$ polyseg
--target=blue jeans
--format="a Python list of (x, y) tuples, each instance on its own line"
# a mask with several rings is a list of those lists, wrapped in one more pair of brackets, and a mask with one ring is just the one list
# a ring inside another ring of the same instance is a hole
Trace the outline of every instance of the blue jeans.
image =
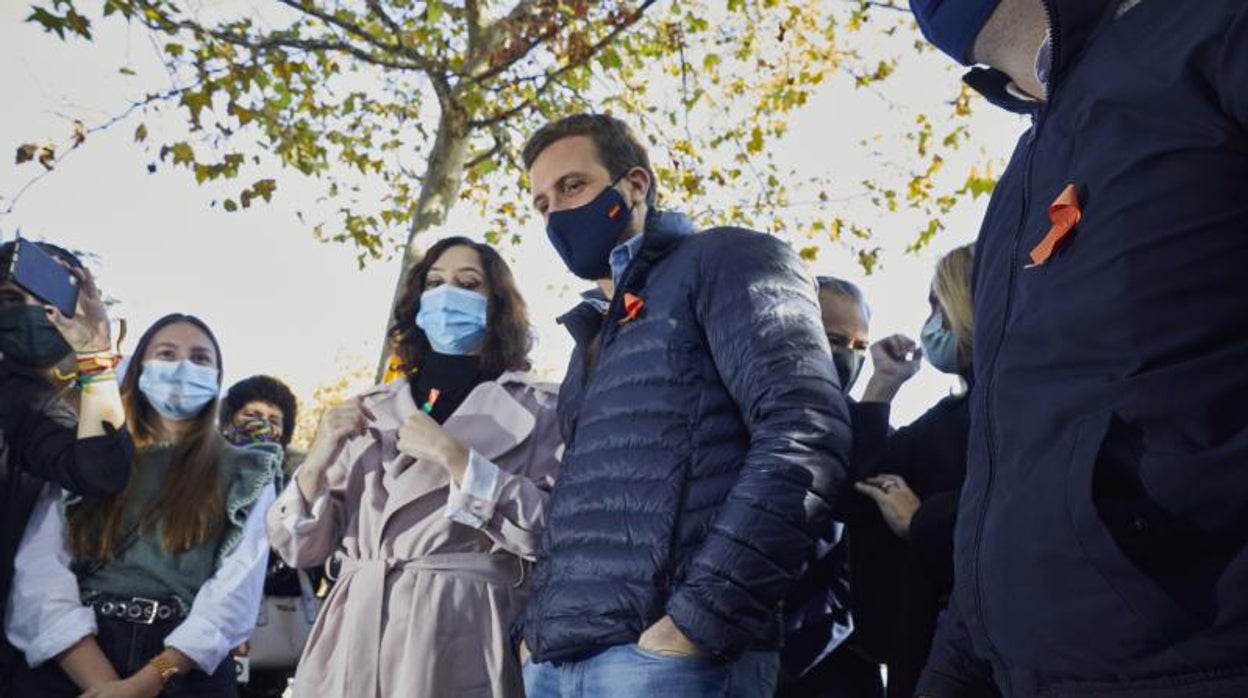
[(699, 657), (670, 657), (651, 653), (631, 643), (610, 648), (586, 660), (559, 664), (527, 662), (522, 670), (527, 698), (634, 698), (656, 696), (667, 698), (771, 698), (775, 694), (779, 662), (779, 652), (749, 652), (736, 662), (726, 663)]

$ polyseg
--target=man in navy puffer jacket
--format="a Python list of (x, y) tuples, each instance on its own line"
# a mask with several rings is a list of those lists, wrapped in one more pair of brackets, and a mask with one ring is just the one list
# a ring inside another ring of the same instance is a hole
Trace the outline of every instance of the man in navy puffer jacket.
[(560, 320), (577, 342), (558, 404), (566, 446), (561, 474), (548, 505), (546, 527), (522, 627), (525, 650), (533, 651), (524, 671), (528, 696), (769, 696), (774, 692), (781, 634), (781, 601), (803, 570), (829, 517), (829, 502), (842, 485), (850, 440), (847, 412), (822, 326), (814, 286), (793, 250), (772, 236), (727, 227), (694, 235), (687, 218), (655, 210), (655, 181), (646, 152), (623, 123), (607, 115), (578, 115), (550, 124), (535, 134), (524, 150), (536, 207), (545, 218), (552, 243), (570, 270), (600, 287)]
[(993, 102), (1029, 114), (1034, 119), (996, 189), (977, 245), (974, 297), (976, 375), (967, 471), (955, 536), (956, 588), (919, 692), (937, 698), (1002, 694), (1014, 697), (1226, 698), (1248, 696), (1248, 247), (1248, 0), (911, 0), (922, 28), (935, 45), (962, 62), (985, 63), (967, 79)]

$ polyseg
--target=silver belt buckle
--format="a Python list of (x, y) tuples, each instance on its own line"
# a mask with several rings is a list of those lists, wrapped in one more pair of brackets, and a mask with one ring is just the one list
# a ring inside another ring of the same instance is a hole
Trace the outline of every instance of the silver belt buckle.
[(157, 618), (157, 613), (161, 604), (155, 600), (137, 597), (133, 597), (127, 607), (127, 619), (133, 622), (142, 623), (148, 625), (152, 625)]

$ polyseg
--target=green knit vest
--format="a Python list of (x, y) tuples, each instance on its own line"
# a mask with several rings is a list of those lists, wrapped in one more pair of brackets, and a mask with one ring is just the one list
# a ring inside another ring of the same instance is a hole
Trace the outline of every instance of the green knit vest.
[[(218, 468), (225, 497), (225, 524), (219, 536), (186, 551), (171, 553), (164, 549), (161, 542), (162, 525), (158, 523), (136, 538), (112, 560), (102, 565), (87, 559), (74, 560), (74, 566), (84, 603), (100, 596), (133, 597), (160, 599), (175, 598), (188, 610), (199, 588), (218, 570), (222, 559), (235, 549), (242, 538), (245, 519), (265, 486), (270, 486), (281, 465), (281, 449), (275, 446), (259, 445), (243, 448), (227, 446), (223, 451)], [(171, 467), (172, 447), (162, 447), (142, 452), (136, 458), (142, 461), (133, 476), (141, 478), (124, 514), (126, 531), (131, 531), (144, 506), (157, 496)]]

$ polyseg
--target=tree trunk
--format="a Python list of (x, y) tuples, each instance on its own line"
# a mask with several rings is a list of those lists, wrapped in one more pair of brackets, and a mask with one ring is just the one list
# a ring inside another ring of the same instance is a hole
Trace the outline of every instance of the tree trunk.
[[(421, 191), (418, 198), (386, 322), (387, 328), (392, 320), (394, 309), (402, 293), (404, 280), (409, 269), (421, 260), (425, 245), (420, 233), (444, 224), (459, 195), (469, 151), (471, 129), (469, 125), (471, 117), (456, 104), (452, 93), (441, 100), (441, 111), (434, 143), (429, 153)], [(377, 382), (382, 382), (386, 376), (391, 354), (388, 338), (384, 338), (377, 370)]]

